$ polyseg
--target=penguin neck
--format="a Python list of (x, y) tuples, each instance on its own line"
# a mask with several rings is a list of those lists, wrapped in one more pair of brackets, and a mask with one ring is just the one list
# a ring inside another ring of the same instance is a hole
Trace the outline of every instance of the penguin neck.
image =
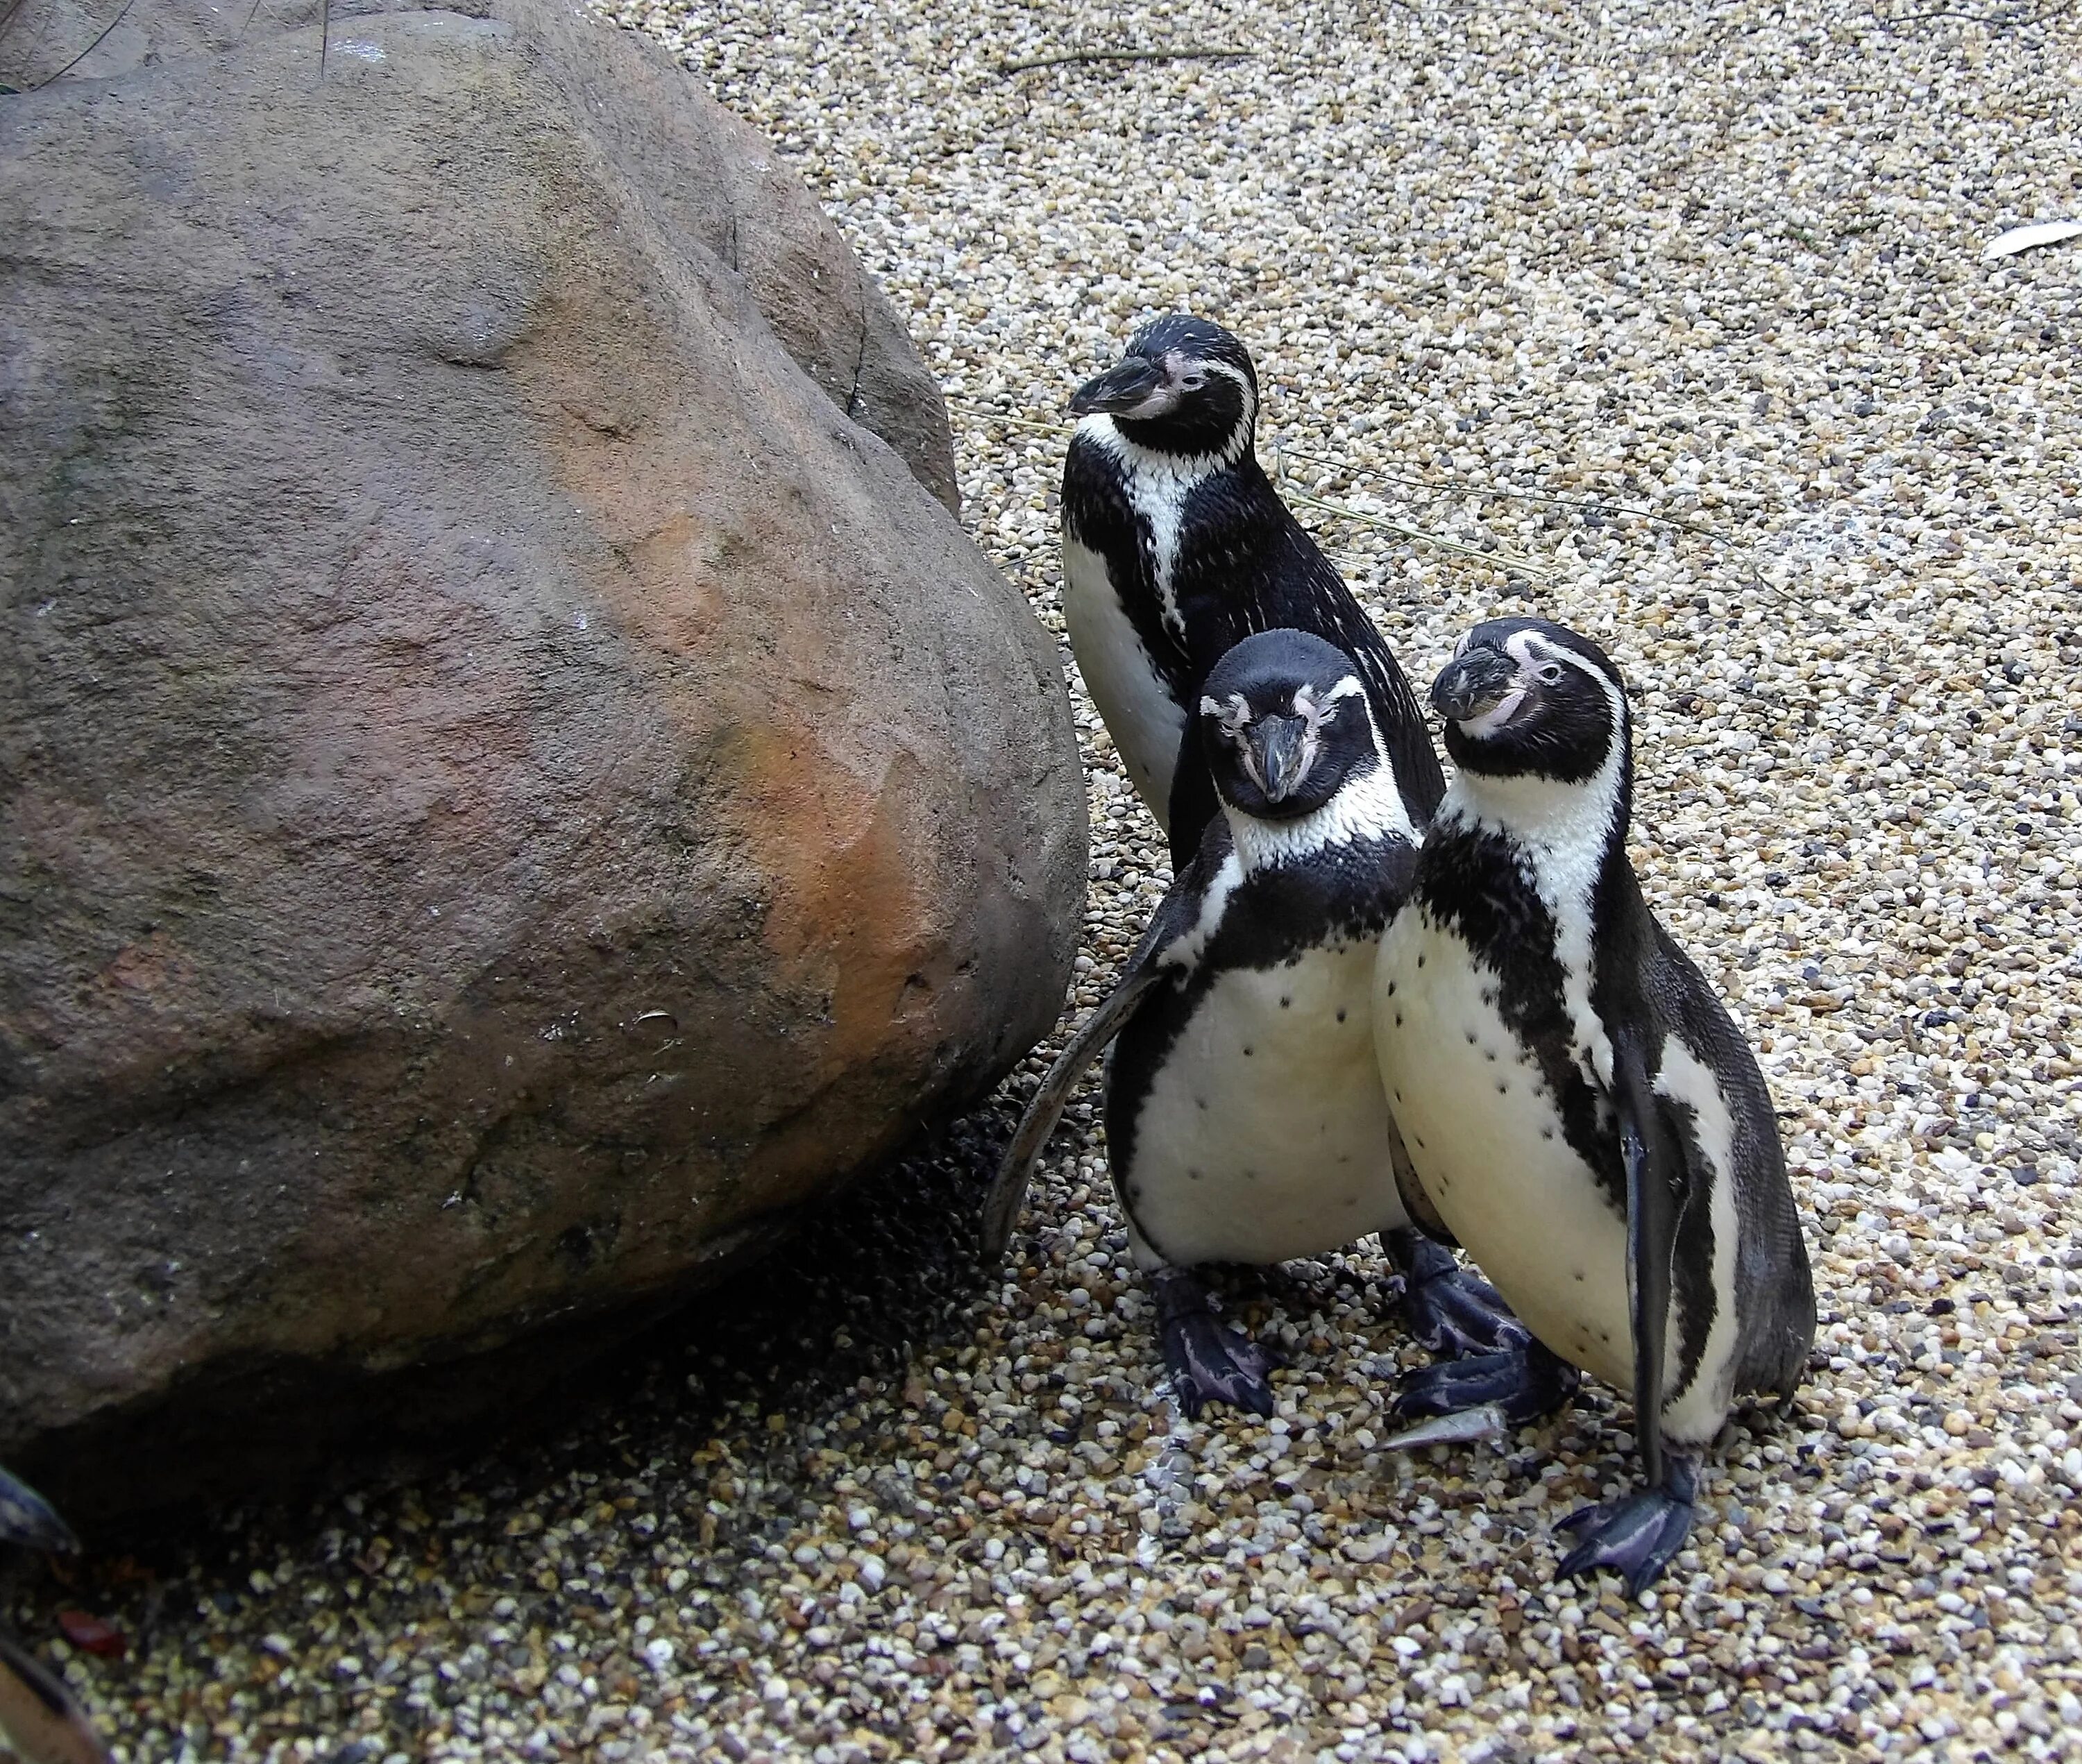
[(1079, 442), (1087, 442), (1119, 473), (1128, 503), (1146, 533), (1151, 580), (1156, 593), (1157, 616), (1182, 657), (1191, 652), (1186, 623), (1178, 601), (1175, 578), (1189, 502), (1200, 486), (1218, 478), (1251, 474), (1263, 480), (1250, 449), (1250, 423), (1241, 423), (1226, 449), (1204, 454), (1181, 453), (1150, 447), (1127, 438), (1109, 415), (1096, 415), (1083, 419), (1077, 434)]
[(1600, 953), (1613, 911), (1624, 910), (1612, 892), (1616, 879), (1631, 889), (1632, 873), (1624, 857), (1632, 786), (1630, 756), (1623, 731), (1596, 772), (1580, 783), (1565, 782), (1532, 773), (1504, 776), (1460, 771), (1450, 787), (1434, 828), (1496, 835), (1517, 853), (1528, 882), (1549, 916), (1562, 979), (1560, 1004), (1570, 1025), (1574, 1055), (1587, 1078), (1609, 1088), (1614, 1077), (1612, 1042), (1595, 1006)]
[(1254, 423), (1247, 419), (1240, 422), (1224, 440), (1205, 450), (1177, 450), (1133, 436), (1111, 415), (1098, 414), (1084, 417), (1077, 432), (1110, 456), (1127, 478), (1182, 495), (1201, 481), (1249, 461), (1254, 465)]
[(1489, 774), (1462, 768), (1450, 785), (1437, 819), (1440, 827), (1497, 833), (1526, 853), (1550, 908), (1586, 912), (1612, 850), (1624, 846), (1630, 813), (1631, 768), (1628, 745), (1616, 739), (1597, 771), (1580, 783), (1563, 782), (1537, 773)]
[(1347, 779), (1324, 805), (1304, 815), (1277, 822), (1245, 815), (1224, 801), (1222, 806), (1237, 858), (1245, 876), (1285, 865), (1304, 862), (1326, 848), (1358, 842), (1397, 840), (1415, 845), (1419, 836), (1390, 766), (1383, 760), (1365, 772)]

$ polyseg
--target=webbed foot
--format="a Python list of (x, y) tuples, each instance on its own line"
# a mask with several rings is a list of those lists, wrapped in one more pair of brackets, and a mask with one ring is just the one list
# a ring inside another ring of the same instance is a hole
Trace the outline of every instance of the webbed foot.
[(1536, 1421), (1565, 1405), (1580, 1383), (1580, 1372), (1534, 1341), (1522, 1347), (1442, 1362), (1407, 1374), (1389, 1408), (1389, 1419), (1405, 1423), (1491, 1406), (1513, 1428)]
[(1560, 1528), (1581, 1534), (1581, 1540), (1557, 1566), (1557, 1578), (1581, 1579), (1599, 1568), (1611, 1568), (1625, 1577), (1630, 1593), (1637, 1597), (1658, 1577), (1685, 1543), (1696, 1514), (1697, 1466), (1692, 1460), (1669, 1457), (1663, 1488), (1646, 1490), (1581, 1509), (1560, 1522)]
[(1532, 1337), (1494, 1286), (1461, 1265), (1449, 1250), (1413, 1231), (1386, 1233), (1384, 1243), (1403, 1277), (1402, 1311), (1413, 1338), (1428, 1352), (1450, 1358), (1513, 1349), (1529, 1345)]
[(1207, 1401), (1220, 1401), (1262, 1417), (1272, 1416), (1275, 1400), (1266, 1376), (1281, 1363), (1275, 1352), (1216, 1321), (1205, 1290), (1192, 1274), (1169, 1268), (1153, 1278), (1163, 1353), (1183, 1409), (1189, 1418), (1197, 1418)]

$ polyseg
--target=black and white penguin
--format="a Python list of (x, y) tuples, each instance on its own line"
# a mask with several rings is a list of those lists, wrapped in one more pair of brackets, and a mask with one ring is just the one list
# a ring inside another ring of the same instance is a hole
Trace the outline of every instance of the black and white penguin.
[[(5, 1633), (0, 1631), (0, 1751), (32, 1764), (108, 1764), (109, 1753), (94, 1727), (55, 1673)], [(0, 1541), (46, 1551), (71, 1553), (79, 1547), (72, 1530), (41, 1496), (0, 1468)]]
[(1008, 1242), (1030, 1172), (1085, 1066), (1113, 1042), (1105, 1112), (1111, 1168), (1136, 1260), (1153, 1283), (1166, 1358), (1190, 1415), (1211, 1398), (1270, 1415), (1269, 1358), (1241, 1334), (1218, 1325), (1192, 1267), (1207, 1262), (1271, 1263), (1330, 1252), (1378, 1231), (1404, 1273), (1404, 1304), (1418, 1339), (1443, 1352), (1510, 1351), (1528, 1340), (1489, 1288), (1413, 1229), (1397, 1185), (1396, 1132), (1376, 1068), (1370, 1013), (1378, 938), (1406, 895), (1419, 833), (1400, 774), (1372, 719), (1368, 691), (1351, 657), (1307, 633), (1276, 629), (1241, 642), (1208, 675), (1196, 710), (1196, 739), (1222, 806), (1166, 896), (1123, 978), (1058, 1060), (1030, 1105), (985, 1208), (985, 1235), (995, 1251)]
[(1419, 704), (1388, 646), (1329, 562), (1276, 493), (1254, 453), (1258, 386), (1250, 354), (1234, 335), (1206, 320), (1177, 315), (1157, 319), (1136, 333), (1120, 364), (1078, 389), (1069, 408), (1082, 419), (1068, 450), (1062, 491), (1064, 609), (1070, 642), (1087, 687), (1144, 801), (1170, 837), (1174, 870), (1191, 861), (1216, 804), (1195, 743), (1185, 739), (1207, 673), (1232, 646), (1250, 634), (1288, 627), (1322, 637), (1352, 657), (1415, 824), (1427, 822), (1444, 787)]
[[(1431, 1206), (1553, 1355), (1632, 1391), (1647, 1488), (1563, 1521), (1582, 1539), (1559, 1567), (1566, 1577), (1610, 1566), (1638, 1593), (1681, 1547), (1692, 1522), (1700, 1455), (1719, 1431), (1738, 1392), (1793, 1391), (1812, 1344), (1816, 1320), (1811, 1278), (1769, 1095), (1754, 1056), (1706, 980), (1650, 914), (1625, 851), (1631, 807), (1630, 720), (1621, 673), (1595, 644), (1548, 621), (1515, 617), (1481, 624), (1464, 638), (1431, 690), (1457, 773), (1418, 857), (1411, 901), (1382, 938), (1372, 1012), (1380, 1070), (1417, 1179)], [(1517, 1370), (1473, 1358), (1415, 1374), (1399, 1402), (1405, 1416), (1435, 1415), (1490, 1402), (1511, 1414)]]

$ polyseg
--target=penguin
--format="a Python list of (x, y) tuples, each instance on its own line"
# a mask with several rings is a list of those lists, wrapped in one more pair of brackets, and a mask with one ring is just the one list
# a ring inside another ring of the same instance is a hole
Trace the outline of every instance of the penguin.
[[(1650, 913), (1626, 854), (1633, 777), (1629, 705), (1621, 672), (1595, 644), (1556, 623), (1521, 617), (1484, 622), (1464, 637), (1431, 691), (1457, 773), (1416, 861), (1411, 899), (1380, 941), (1372, 1017), (1381, 1075), (1418, 1183), (1431, 1209), (1480, 1264), (1547, 1354), (1632, 1392), (1645, 1487), (1562, 1521), (1579, 1539), (1557, 1571), (1571, 1580), (1611, 1567), (1639, 1594), (1679, 1551), (1692, 1522), (1701, 1459), (1741, 1392), (1793, 1393), (1817, 1324), (1811, 1274), (1768, 1088), (1753, 1054), (1707, 981)], [(1487, 1403), (1518, 1420), (1523, 1369), (1474, 1358), (1414, 1374), (1397, 1400), (1403, 1417), (1443, 1416)]]
[(1240, 1333), (1216, 1324), (1195, 1266), (1216, 1261), (1266, 1264), (1327, 1252), (1378, 1231), (1404, 1273), (1404, 1304), (1418, 1338), (1435, 1351), (1510, 1354), (1530, 1340), (1488, 1287), (1413, 1227), (1398, 1180), (1397, 1134), (1376, 1070), (1370, 1015), (1378, 937), (1405, 896), (1420, 835), (1402, 778), (1372, 717), (1371, 694), (1354, 659), (1318, 637), (1280, 629), (1246, 638), (1210, 671), (1197, 706), (1195, 737), (1222, 807), (1162, 902), (1119, 983), (1065, 1050), (1030, 1105), (985, 1205), (985, 1238), (997, 1253), (1008, 1242), (1030, 1172), (1086, 1065), (1111, 1042), (1105, 1116), (1114, 1181), (1136, 1261), (1153, 1288), (1166, 1360), (1188, 1415), (1212, 1399), (1269, 1416), (1271, 1358)]
[(1170, 839), (1174, 872), (1191, 861), (1217, 803), (1190, 726), (1208, 671), (1243, 637), (1280, 627), (1325, 638), (1353, 659), (1406, 801), (1420, 828), (1442, 795), (1444, 783), (1418, 700), (1388, 646), (1333, 566), (1275, 492), (1254, 453), (1259, 390), (1250, 355), (1235, 335), (1205, 319), (1172, 314), (1143, 326), (1118, 364), (1079, 388), (1069, 404), (1080, 422), (1067, 452), (1062, 490), (1064, 612), (1069, 641), (1086, 684), (1140, 796)]
[[(19, 1757), (27, 1764), (109, 1764), (110, 1753), (93, 1726), (57, 1676), (5, 1633), (0, 1631), (0, 1752)], [(0, 1540), (45, 1551), (69, 1553), (78, 1551), (78, 1541), (71, 1530), (44, 1497), (4, 1470), (0, 1468)]]

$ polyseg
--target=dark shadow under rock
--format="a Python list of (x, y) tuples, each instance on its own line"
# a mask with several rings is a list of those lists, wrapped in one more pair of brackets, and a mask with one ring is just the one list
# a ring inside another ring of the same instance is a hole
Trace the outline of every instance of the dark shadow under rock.
[[(705, 1438), (729, 1404), (754, 1401), (764, 1412), (811, 1413), (840, 1404), (860, 1379), (891, 1375), (918, 1346), (939, 1337), (994, 1281), (977, 1250), (981, 1196), (1018, 1118), (1018, 1101), (1004, 1094), (919, 1141), (905, 1157), (790, 1219), (768, 1221), (745, 1237), (737, 1270), (714, 1283), (546, 1326), (516, 1345), (371, 1378), (359, 1368), (251, 1366), (222, 1396), (191, 1395), (171, 1421), (163, 1409), (103, 1417), (57, 1440), (54, 1452), (69, 1466), (63, 1502), (93, 1556), (131, 1548), (157, 1559), (201, 1547), (213, 1530), (234, 1531), (251, 1549), (308, 1531), (306, 1503), (375, 1493), (450, 1473), (469, 1483), (554, 1476), (574, 1464)], [(150, 1465), (151, 1494), (140, 1500), (141, 1465)], [(269, 1479), (255, 1488), (255, 1463), (270, 1466)]]

